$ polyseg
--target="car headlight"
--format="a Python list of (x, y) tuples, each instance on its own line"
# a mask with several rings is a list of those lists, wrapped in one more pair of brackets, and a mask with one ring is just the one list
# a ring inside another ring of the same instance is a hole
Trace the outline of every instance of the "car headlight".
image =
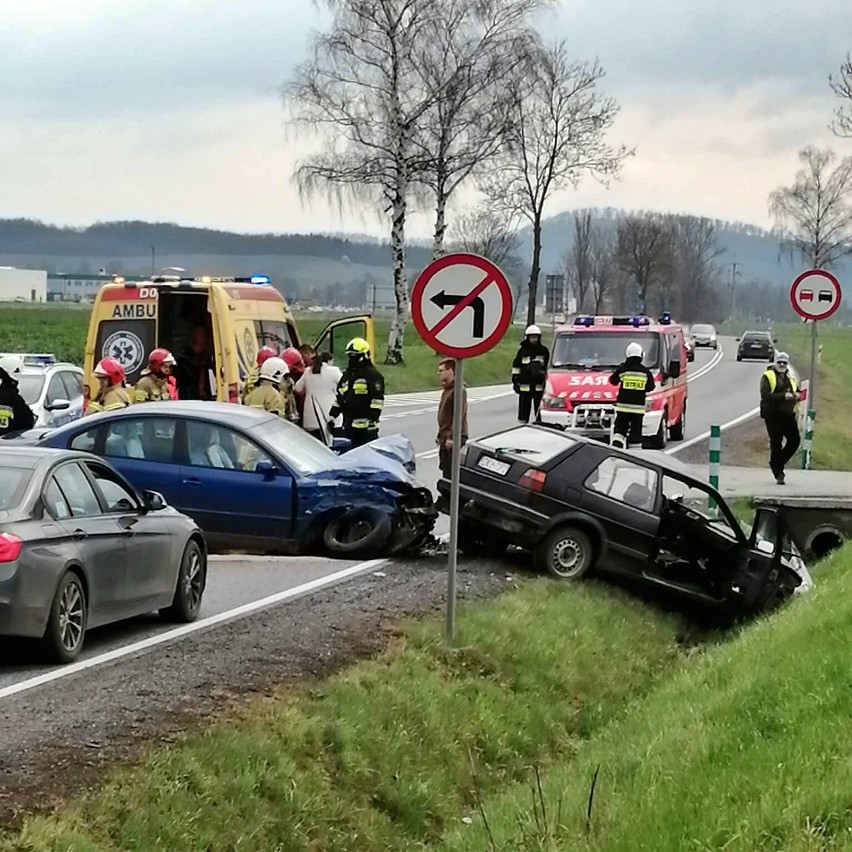
[(544, 396), (544, 402), (545, 406), (549, 408), (560, 409), (565, 409), (565, 399), (560, 397), (552, 396)]

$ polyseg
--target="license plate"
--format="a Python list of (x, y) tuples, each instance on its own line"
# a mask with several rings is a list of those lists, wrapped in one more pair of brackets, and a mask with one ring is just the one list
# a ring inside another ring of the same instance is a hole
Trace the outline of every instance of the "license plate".
[(502, 476), (507, 473), (511, 466), (509, 463), (499, 461), (490, 457), (484, 456), (478, 460), (477, 466), (484, 469)]

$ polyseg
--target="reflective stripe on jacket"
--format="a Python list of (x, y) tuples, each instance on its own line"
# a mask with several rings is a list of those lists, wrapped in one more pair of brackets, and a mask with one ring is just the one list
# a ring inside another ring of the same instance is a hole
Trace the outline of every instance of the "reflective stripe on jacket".
[(772, 366), (761, 375), (760, 390), (760, 415), (764, 420), (767, 416), (795, 414), (798, 407), (796, 401), (786, 399), (786, 392), (798, 393), (798, 384), (794, 375), (788, 371), (780, 375)]
[(134, 402), (161, 401), (171, 400), (169, 385), (168, 377), (159, 378), (151, 374), (147, 374), (141, 378), (134, 388)]
[(610, 384), (619, 386), (615, 408), (617, 412), (636, 414), (644, 414), (646, 410), (646, 402), (647, 394), (655, 389), (655, 381), (652, 374), (642, 363), (641, 357), (631, 357), (618, 367), (609, 378)]
[(126, 390), (122, 387), (118, 386), (112, 386), (105, 391), (102, 398), (90, 400), (86, 413), (94, 413), (106, 411), (120, 410), (130, 405), (130, 400)]

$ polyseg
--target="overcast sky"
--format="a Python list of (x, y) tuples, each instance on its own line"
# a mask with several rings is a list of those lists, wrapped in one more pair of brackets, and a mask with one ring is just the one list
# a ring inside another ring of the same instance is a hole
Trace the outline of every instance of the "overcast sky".
[[(312, 0), (3, 0), (0, 35), (0, 216), (25, 216), (63, 224), (134, 218), (261, 232), (354, 231), (385, 235), (387, 227), (369, 211), (340, 213), (319, 201), (303, 207), (290, 180), (294, 163), (315, 143), (287, 132), (278, 89), (305, 54), (311, 33), (325, 22)], [(668, 210), (769, 225), (766, 197), (774, 187), (793, 181), (797, 150), (805, 144), (831, 145), (842, 155), (852, 155), (852, 140), (835, 139), (826, 128), (836, 103), (825, 80), (852, 47), (852, 2), (841, 0), (567, 0), (546, 22), (547, 32), (567, 38), (577, 58), (600, 59), (608, 74), (602, 85), (623, 107), (611, 139), (638, 148), (620, 180), (606, 189), (590, 181), (555, 198), (548, 213), (589, 205)], [(419, 216), (412, 222), (415, 235), (428, 234), (428, 217)]]

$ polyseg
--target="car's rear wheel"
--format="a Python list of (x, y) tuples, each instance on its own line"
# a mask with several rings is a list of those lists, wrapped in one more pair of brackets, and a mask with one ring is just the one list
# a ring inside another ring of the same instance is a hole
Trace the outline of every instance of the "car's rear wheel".
[(370, 507), (363, 507), (350, 510), (340, 517), (329, 522), (323, 532), (323, 543), (327, 551), (334, 556), (358, 557), (372, 555), (379, 552), (389, 539), (393, 530), (391, 519), (386, 512)]
[(535, 562), (539, 568), (545, 570), (556, 578), (568, 580), (577, 580), (588, 574), (594, 565), (595, 551), (591, 540), (587, 534), (578, 528), (570, 526), (562, 526), (551, 532), (537, 548), (534, 554)]
[(658, 431), (655, 435), (643, 439), (643, 448), (648, 449), (662, 450), (666, 448), (668, 435), (668, 412), (666, 409), (663, 413)]
[(178, 573), (177, 582), (172, 604), (160, 610), (161, 617), (169, 621), (188, 623), (196, 620), (200, 612), (203, 594), (206, 583), (207, 563), (204, 551), (194, 539), (188, 543), (184, 551)]
[(79, 655), (83, 645), (87, 623), (87, 602), (83, 584), (79, 576), (70, 570), (61, 579), (52, 603), (45, 632), (42, 641), (42, 647), (45, 654), (50, 660), (65, 664), (73, 662)]
[(739, 363), (740, 362), (743, 360), (743, 357), (739, 352), (736, 357), (736, 359)]
[(465, 555), (473, 557), (479, 556), (496, 558), (505, 554), (509, 543), (491, 533), (479, 530), (467, 523), (460, 522), (458, 530), (458, 546)]
[(685, 432), (687, 409), (685, 402), (679, 419), (670, 429), (669, 436), (672, 441), (680, 441), (684, 439)]

